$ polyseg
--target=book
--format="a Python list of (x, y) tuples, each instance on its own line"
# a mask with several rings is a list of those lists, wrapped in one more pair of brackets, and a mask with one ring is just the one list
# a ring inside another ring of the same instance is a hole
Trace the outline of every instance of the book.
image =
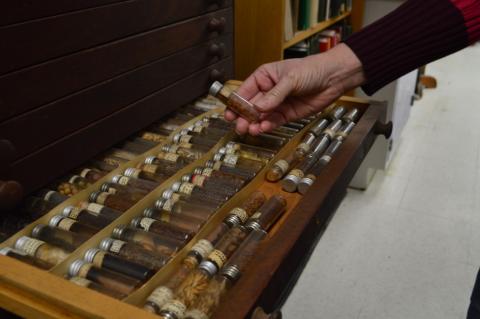
[(331, 0), (326, 0), (325, 7), (326, 8), (325, 11), (325, 18), (322, 20), (327, 20), (331, 18)]
[(294, 34), (293, 25), (292, 4), (292, 0), (284, 0), (285, 2), (285, 6), (284, 27), (284, 40), (287, 41), (293, 38)]
[(299, 12), (298, 29), (299, 30), (305, 30), (309, 28), (310, 26), (309, 21), (310, 23), (310, 0), (300, 0)]
[(290, 0), (292, 1), (292, 5), (291, 9), (292, 13), (292, 21), (294, 32), (295, 33), (298, 29), (299, 14), (300, 6), (300, 0)]
[(318, 19), (318, 15), (320, 0), (310, 0), (310, 10), (309, 25), (312, 26), (316, 25), (319, 21)]
[(317, 21), (320, 22), (326, 20), (326, 9), (327, 1), (325, 0), (321, 0), (319, 1), (318, 16)]

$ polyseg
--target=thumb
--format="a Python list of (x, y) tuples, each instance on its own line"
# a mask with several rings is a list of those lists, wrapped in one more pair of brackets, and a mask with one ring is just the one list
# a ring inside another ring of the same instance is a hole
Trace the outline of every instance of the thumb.
[(271, 89), (261, 97), (255, 103), (256, 108), (261, 112), (270, 112), (280, 105), (285, 99), (289, 96), (293, 89), (293, 85), (289, 77), (282, 77), (278, 83)]

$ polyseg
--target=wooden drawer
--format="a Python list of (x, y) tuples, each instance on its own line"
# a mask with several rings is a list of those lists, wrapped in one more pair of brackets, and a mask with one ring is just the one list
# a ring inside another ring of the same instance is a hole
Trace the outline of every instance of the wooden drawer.
[[(119, 141), (158, 118), (191, 101), (207, 92), (212, 81), (225, 79), (233, 76), (233, 62), (231, 58), (227, 58), (199, 71), (191, 70), (182, 74), (178, 65), (169, 70), (166, 66), (161, 73), (155, 73), (157, 69), (152, 69), (150, 73), (140, 73), (133, 83), (139, 88), (129, 84), (128, 77), (116, 88), (114, 82), (108, 83), (114, 86), (103, 90), (97, 95), (92, 96), (92, 104), (82, 106), (82, 99), (74, 105), (77, 109), (70, 109), (66, 104), (55, 110), (62, 115), (51, 114), (48, 121), (45, 125), (51, 125), (51, 139), (60, 129), (68, 130), (70, 123), (82, 122), (84, 126), (72, 132), (58, 136), (63, 136), (45, 146), (11, 163), (8, 178), (18, 181), (23, 186), (24, 190), (28, 192), (45, 184), (53, 178), (79, 165), (113, 144)], [(160, 85), (157, 75), (164, 75), (175, 81), (160, 89), (144, 95), (120, 108), (115, 104), (107, 111), (103, 112), (102, 107), (108, 108), (108, 102), (104, 100), (115, 94), (124, 94), (120, 98), (126, 100), (128, 94), (134, 94), (152, 85)], [(190, 61), (184, 65), (195, 64), (195, 60), (199, 58), (201, 66), (204, 55), (208, 55), (208, 45), (206, 45), (202, 55), (197, 55), (194, 59), (189, 53)], [(92, 116), (95, 112), (103, 114), (102, 119), (91, 120)], [(32, 126), (41, 133), (42, 138), (44, 133), (42, 128), (37, 125)], [(15, 139), (19, 131), (13, 131), (12, 135)], [(84, 111), (88, 112), (85, 118), (81, 118)], [(83, 145), (88, 140), (88, 148)], [(11, 130), (16, 130), (14, 125)]]
[(140, 0), (128, 1), (115, 1), (111, 0), (95, 1), (79, 1), (81, 2), (54, 0), (46, 4), (29, 1), (7, 1), (0, 3), (0, 24), (4, 25), (0, 30), (0, 36), (7, 45), (1, 48), (4, 61), (0, 65), (0, 74), (11, 72), (35, 64), (85, 49), (117, 40), (128, 36), (147, 31), (224, 8), (231, 7), (233, 1), (221, 0), (217, 1), (205, 0), (193, 1), (187, 0), (165, 1)]
[[(251, 191), (259, 189), (268, 194), (281, 193), (288, 200), (287, 211), (270, 232), (257, 252), (248, 269), (230, 292), (216, 313), (214, 318), (246, 318), (257, 304), (269, 311), (277, 307), (301, 268), (321, 231), (326, 225), (333, 212), (342, 199), (349, 181), (372, 145), (377, 134), (389, 135), (392, 126), (382, 125), (378, 122), (385, 111), (384, 105), (351, 98), (342, 98), (341, 104), (360, 109), (363, 115), (332, 161), (321, 174), (305, 196), (283, 192), (278, 184), (273, 184), (265, 181), (266, 167), (247, 186), (222, 207), (196, 237), (200, 238), (222, 220), (226, 213), (244, 199)], [(145, 297), (165, 278), (170, 275), (190, 247), (187, 245), (170, 264), (166, 266), (133, 295), (121, 302), (84, 288), (78, 287), (50, 273), (33, 268), (6, 257), (0, 257), (0, 306), (29, 318), (62, 318), (67, 315), (73, 318), (156, 318), (133, 305), (142, 305)], [(144, 199), (135, 205), (120, 218), (133, 217), (155, 200), (168, 185), (162, 185)], [(276, 158), (280, 158), (291, 152), (295, 144), (302, 136), (297, 136), (278, 153)], [(88, 247), (97, 244), (99, 238), (92, 238), (75, 252), (79, 256)], [(65, 267), (56, 267), (52, 273), (61, 274), (65, 273)], [(102, 237), (112, 229), (111, 225), (95, 236)], [(65, 203), (50, 213), (54, 214), (69, 203)], [(197, 166), (200, 162), (194, 162), (191, 167)], [(171, 183), (173, 178), (164, 183)]]
[[(224, 9), (195, 18), (163, 27), (153, 29), (118, 40), (82, 50), (62, 57), (53, 59), (13, 72), (0, 76), (0, 122), (38, 107), (44, 107), (48, 104), (56, 103), (60, 99), (65, 99), (81, 90), (87, 90), (94, 86), (155, 61), (163, 57), (214, 38), (221, 34), (228, 34), (232, 33), (233, 18), (231, 9)], [(42, 38), (44, 35), (32, 31), (33, 35)], [(32, 55), (36, 56), (39, 49), (35, 48)], [(4, 63), (8, 63), (8, 59), (3, 59)]]

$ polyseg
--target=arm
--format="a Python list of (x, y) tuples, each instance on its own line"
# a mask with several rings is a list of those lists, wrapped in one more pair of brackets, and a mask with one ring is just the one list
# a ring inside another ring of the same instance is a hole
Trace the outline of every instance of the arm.
[[(294, 59), (271, 63), (262, 66), (246, 79), (238, 93), (254, 103), (262, 114), (262, 121), (258, 124), (251, 124), (241, 118), (237, 119), (237, 131), (242, 134), (248, 132), (253, 135), (270, 130), (289, 121), (318, 112), (336, 100), (345, 92), (361, 85), (366, 93), (371, 94), (395, 79), (422, 65), (457, 51), (480, 39), (480, 0), (409, 0), (396, 10), (361, 31), (354, 34), (344, 43), (323, 54), (315, 55), (302, 59)], [(237, 117), (230, 112), (226, 112), (226, 120), (233, 120)]]

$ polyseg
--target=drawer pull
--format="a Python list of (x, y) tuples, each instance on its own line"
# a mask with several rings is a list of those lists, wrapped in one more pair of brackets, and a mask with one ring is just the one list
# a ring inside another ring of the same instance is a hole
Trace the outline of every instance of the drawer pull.
[(393, 125), (391, 121), (390, 121), (386, 123), (382, 123), (378, 121), (377, 121), (374, 126), (374, 133), (377, 135), (381, 135), (386, 136), (384, 137), (388, 139), (391, 136), (393, 128)]
[(216, 81), (223, 82), (221, 83), (225, 82), (225, 72), (224, 70), (212, 69), (210, 73), (210, 79), (212, 82)]
[(212, 32), (216, 32), (221, 33), (224, 31), (226, 24), (226, 19), (223, 17), (219, 18), (212, 18), (208, 23), (208, 31)]
[(0, 210), (8, 210), (13, 208), (19, 203), (23, 196), (23, 187), (19, 182), (15, 181), (0, 181)]
[(261, 307), (257, 307), (254, 311), (252, 315), (251, 319), (282, 319), (282, 315), (279, 309), (273, 312), (270, 314), (266, 314), (262, 308)]
[(219, 59), (223, 57), (225, 53), (225, 45), (222, 43), (217, 43), (219, 44), (213, 43), (209, 48), (209, 54), (212, 56), (218, 57)]

